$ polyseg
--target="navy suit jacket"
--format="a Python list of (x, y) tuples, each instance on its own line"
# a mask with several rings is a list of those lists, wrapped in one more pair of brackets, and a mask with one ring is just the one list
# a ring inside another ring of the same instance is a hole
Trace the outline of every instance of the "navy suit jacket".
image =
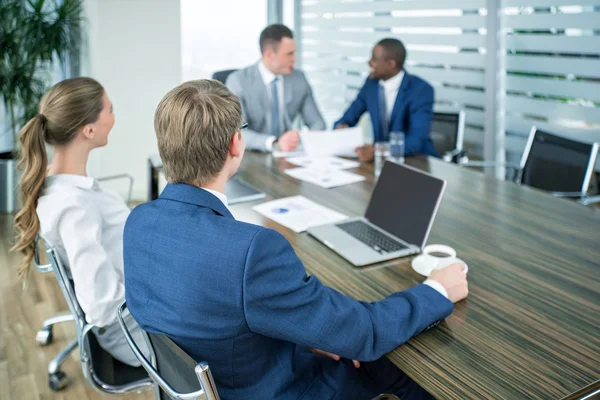
[[(394, 105), (390, 118), (388, 132), (401, 131), (405, 133), (405, 154), (408, 156), (416, 154), (422, 154), (437, 156), (430, 135), (431, 122), (433, 117), (434, 91), (431, 85), (422, 79), (405, 71)], [(374, 141), (388, 141), (389, 137), (384, 137), (380, 128), (378, 91), (379, 81), (368, 77), (357, 97), (346, 111), (340, 120), (336, 121), (334, 126), (342, 123), (352, 127), (356, 125), (364, 112), (368, 111), (373, 125)]]
[(142, 328), (150, 332), (166, 334), (196, 360), (208, 362), (222, 399), (366, 399), (365, 395), (353, 367), (348, 362), (337, 362), (306, 350), (311, 347), (334, 353), (346, 358), (366, 361), (378, 359), (430, 325), (452, 313), (453, 304), (432, 288), (422, 284), (373, 303), (357, 301), (323, 285), (316, 276), (309, 276), (288, 241), (276, 231), (235, 220), (223, 203), (208, 191), (185, 184), (169, 184), (157, 200), (135, 207), (127, 221), (124, 234), (124, 251), (126, 298), (129, 309)]

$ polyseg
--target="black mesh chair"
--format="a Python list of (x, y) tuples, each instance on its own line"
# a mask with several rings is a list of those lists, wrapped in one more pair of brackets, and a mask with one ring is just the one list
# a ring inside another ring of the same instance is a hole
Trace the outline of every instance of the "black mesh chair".
[[(70, 320), (75, 322), (77, 334), (77, 338), (73, 341), (48, 364), (48, 381), (50, 389), (54, 391), (60, 390), (67, 386), (68, 382), (66, 375), (61, 371), (60, 367), (74, 349), (79, 347), (80, 357), (84, 378), (91, 387), (102, 393), (121, 395), (141, 392), (152, 389), (154, 384), (142, 367), (132, 367), (121, 362), (112, 357), (108, 352), (101, 348), (95, 336), (91, 331), (94, 326), (86, 322), (85, 315), (76, 298), (74, 285), (54, 248), (49, 247), (46, 252), (49, 261), (49, 265), (42, 265), (36, 251), (35, 259), (36, 267), (41, 271), (53, 271), (71, 312)], [(51, 339), (51, 329), (49, 335)]]
[(227, 79), (230, 74), (238, 70), (236, 69), (230, 69), (228, 70), (217, 71), (212, 75), (212, 79), (217, 80), (225, 84)]
[(573, 198), (589, 203), (589, 190), (595, 167), (599, 144), (595, 143), (591, 144), (580, 142), (555, 135), (538, 129), (534, 126), (531, 131), (521, 160), (519, 171), (517, 175), (517, 183), (534, 187), (549, 192), (555, 196)]
[(449, 162), (457, 163), (466, 161), (466, 157), (463, 149), (463, 145), (465, 118), (465, 112), (461, 110), (457, 112), (434, 112), (430, 134), (432, 140), (436, 151), (444, 161)]

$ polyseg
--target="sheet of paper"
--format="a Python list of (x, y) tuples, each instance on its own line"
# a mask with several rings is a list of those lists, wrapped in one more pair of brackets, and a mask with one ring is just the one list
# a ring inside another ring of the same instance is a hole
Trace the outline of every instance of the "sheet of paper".
[(337, 222), (346, 219), (346, 215), (337, 212), (314, 202), (302, 196), (293, 196), (279, 199), (263, 203), (252, 208), (257, 212), (274, 221), (293, 230), (298, 233), (302, 232), (311, 227), (328, 223)]
[(364, 144), (362, 129), (358, 127), (327, 131), (300, 131), (300, 138), (304, 149), (307, 155), (312, 156), (326, 156), (337, 155), (349, 157), (356, 157), (354, 149)]
[(285, 152), (281, 151), (273, 151), (273, 153), (272, 154), (274, 158), (283, 158), (298, 157), (302, 157), (306, 154), (303, 149), (298, 151)]
[(328, 170), (331, 169), (347, 169), (359, 167), (360, 163), (356, 161), (348, 160), (341, 158), (332, 156), (326, 157), (317, 157), (306, 156), (302, 157), (295, 157), (287, 158), (286, 161), (292, 164), (302, 167), (322, 169)]
[(363, 176), (341, 170), (329, 169), (331, 170), (323, 170), (314, 168), (298, 167), (299, 168), (288, 169), (283, 172), (297, 179), (309, 182), (325, 188), (330, 188), (342, 186), (366, 180)]

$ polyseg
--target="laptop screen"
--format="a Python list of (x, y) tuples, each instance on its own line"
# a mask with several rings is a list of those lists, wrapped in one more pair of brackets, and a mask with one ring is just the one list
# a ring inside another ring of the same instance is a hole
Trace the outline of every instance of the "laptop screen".
[(445, 187), (445, 181), (408, 166), (396, 164), (389, 161), (385, 163), (372, 195), (365, 217), (368, 221), (410, 244), (423, 247), (426, 241)]

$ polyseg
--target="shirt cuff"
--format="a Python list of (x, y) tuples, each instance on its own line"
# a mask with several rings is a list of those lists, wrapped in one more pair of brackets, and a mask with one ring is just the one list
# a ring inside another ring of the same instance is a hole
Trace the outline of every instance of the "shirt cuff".
[(265, 147), (267, 151), (271, 152), (273, 149), (273, 145), (277, 138), (276, 136), (270, 136), (266, 139), (265, 143)]
[(440, 293), (441, 294), (445, 297), (448, 298), (448, 294), (446, 290), (441, 283), (431, 279), (427, 279), (422, 283), (429, 286)]

